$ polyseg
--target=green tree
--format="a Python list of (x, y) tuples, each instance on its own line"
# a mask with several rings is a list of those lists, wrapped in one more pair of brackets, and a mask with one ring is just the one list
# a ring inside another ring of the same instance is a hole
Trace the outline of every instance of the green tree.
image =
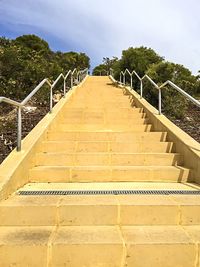
[(95, 67), (93, 71), (93, 75), (99, 76), (100, 75), (107, 75), (110, 71), (111, 68), (114, 68), (114, 65), (118, 62), (118, 58), (117, 57), (113, 57), (111, 60), (109, 57), (104, 57), (103, 60), (103, 64), (101, 64)]
[(98, 76), (103, 76), (108, 74), (108, 71), (105, 64), (101, 64), (97, 66), (93, 69), (93, 75)]
[[(70, 52), (64, 53), (51, 51), (47, 42), (35, 35), (23, 35), (14, 40), (10, 40), (3, 37), (0, 38), (0, 95), (12, 98), (12, 99), (21, 100), (25, 98), (39, 82), (45, 78), (49, 78), (53, 81), (62, 71), (65, 75), (68, 70), (76, 68), (81, 69), (89, 67), (90, 60), (88, 56), (83, 53)], [(41, 90), (41, 94), (45, 96), (45, 90)]]
[[(125, 70), (126, 69), (130, 70), (131, 71), (135, 70), (138, 74), (141, 78), (142, 77), (152, 64), (158, 63), (163, 61), (165, 59), (164, 58), (158, 55), (153, 49), (141, 46), (142, 47), (137, 47), (135, 48), (131, 47), (126, 50), (122, 50), (122, 56), (120, 60), (116, 62), (113, 66), (115, 79), (119, 80), (120, 74), (120, 72)], [(137, 78), (135, 77), (133, 81), (133, 85), (136, 90), (139, 88), (139, 82)], [(130, 78), (131, 77), (127, 76), (127, 82), (130, 82)]]
[(39, 37), (35, 35), (22, 35), (24, 36), (17, 37), (14, 42), (16, 45), (20, 45), (29, 49), (32, 50), (36, 51), (42, 54), (50, 53), (51, 51), (47, 42)]
[[(147, 72), (147, 73), (156, 83), (156, 84), (160, 85), (169, 80), (171, 81), (180, 87), (185, 91), (192, 95), (195, 95), (197, 88), (197, 83), (198, 79), (193, 75), (190, 70), (186, 68), (182, 65), (169, 62), (161, 62), (156, 64), (151, 65)], [(164, 112), (169, 115), (174, 117), (179, 118), (183, 117), (188, 105), (188, 103), (185, 98), (181, 94), (171, 87), (168, 86), (162, 89), (162, 103)], [(157, 106), (158, 93), (156, 89), (152, 88), (149, 82), (144, 82), (144, 94), (148, 101), (150, 101), (153, 105)]]

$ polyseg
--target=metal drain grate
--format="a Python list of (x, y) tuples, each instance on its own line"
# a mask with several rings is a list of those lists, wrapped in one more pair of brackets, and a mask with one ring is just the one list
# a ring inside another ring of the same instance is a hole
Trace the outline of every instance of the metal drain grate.
[(41, 191), (19, 191), (18, 194), (21, 195), (70, 195), (200, 195), (200, 191), (179, 190), (86, 190), (82, 191), (76, 190), (78, 191), (58, 190), (43, 190)]

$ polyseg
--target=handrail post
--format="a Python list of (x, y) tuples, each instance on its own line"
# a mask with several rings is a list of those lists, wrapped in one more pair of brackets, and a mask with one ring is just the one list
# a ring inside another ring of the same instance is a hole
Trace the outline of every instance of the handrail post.
[(133, 78), (131, 73), (131, 90), (133, 87)]
[(53, 103), (53, 88), (51, 85), (50, 92), (50, 113), (52, 113)]
[(158, 109), (159, 111), (159, 115), (163, 114), (162, 113), (162, 95), (160, 87), (158, 90), (159, 90), (159, 105)]
[(140, 83), (140, 97), (142, 100), (143, 96), (143, 82), (141, 78)]
[(126, 81), (125, 74), (123, 76), (123, 84), (126, 85)]
[(21, 112), (22, 108), (20, 107), (18, 107), (18, 111), (17, 122), (17, 151), (19, 152), (21, 151), (21, 147), (22, 133), (22, 119)]
[(122, 74), (120, 72), (120, 85), (122, 82)]
[(64, 78), (64, 98), (66, 95), (66, 78)]
[(71, 74), (71, 90), (73, 87), (73, 74)]

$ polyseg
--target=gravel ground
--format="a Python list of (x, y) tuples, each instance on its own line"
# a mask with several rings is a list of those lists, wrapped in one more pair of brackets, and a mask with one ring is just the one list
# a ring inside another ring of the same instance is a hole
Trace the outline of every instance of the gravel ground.
[(185, 115), (183, 119), (179, 120), (171, 118), (170, 119), (179, 127), (184, 131), (187, 133), (197, 141), (200, 143), (200, 109), (197, 107), (193, 105), (189, 106), (188, 110)]
[[(3, 115), (1, 110), (0, 119), (0, 163), (4, 160), (11, 151), (16, 147), (17, 131), (17, 111), (16, 109), (10, 110), (8, 111), (5, 107), (5, 114)], [(23, 138), (31, 131), (44, 116), (48, 113), (49, 109), (46, 107), (41, 107), (41, 106), (36, 108), (30, 108), (27, 110), (23, 110), (22, 113), (22, 134)]]

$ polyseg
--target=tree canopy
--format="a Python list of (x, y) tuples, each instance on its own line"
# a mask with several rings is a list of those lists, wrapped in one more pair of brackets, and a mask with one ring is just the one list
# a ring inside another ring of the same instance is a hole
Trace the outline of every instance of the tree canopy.
[[(114, 77), (119, 80), (120, 72), (128, 68), (130, 72), (131, 71), (135, 70), (141, 78), (144, 74), (148, 74), (157, 84), (161, 84), (169, 80), (170, 80), (187, 92), (192, 95), (200, 94), (200, 75), (196, 76), (192, 75), (191, 71), (182, 65), (169, 62), (165, 61), (164, 58), (154, 51), (153, 49), (141, 46), (135, 48), (131, 47), (122, 51), (121, 59), (114, 61), (111, 67), (114, 71)], [(170, 115), (179, 118), (183, 116), (188, 104), (184, 97), (177, 92), (175, 93), (174, 89), (168, 87), (162, 90), (162, 98), (164, 111)], [(156, 107), (157, 107), (158, 103), (158, 92), (149, 82), (145, 80), (144, 85), (144, 95), (146, 99)], [(135, 90), (139, 90), (140, 81), (136, 77), (133, 80), (133, 86)], [(104, 67), (105, 69), (104, 57), (103, 63), (95, 68), (94, 72)], [(127, 74), (126, 82), (130, 82), (130, 78)], [(109, 62), (109, 58), (106, 58), (108, 62)]]
[(93, 71), (93, 75), (97, 76), (106, 75), (107, 75), (108, 72), (109, 74), (110, 69), (113, 68), (114, 65), (118, 62), (118, 58), (116, 57), (114, 57), (111, 59), (107, 57), (103, 58), (103, 64), (98, 65), (100, 66), (95, 67)]
[(46, 41), (35, 35), (25, 35), (18, 37), (14, 40), (7, 39), (3, 37), (0, 37), (0, 96), (10, 97), (14, 99), (22, 100), (42, 79), (47, 78), (53, 80), (62, 72), (65, 74), (68, 70), (76, 68), (81, 69), (90, 67), (90, 59), (86, 54), (73, 52), (53, 52)]

